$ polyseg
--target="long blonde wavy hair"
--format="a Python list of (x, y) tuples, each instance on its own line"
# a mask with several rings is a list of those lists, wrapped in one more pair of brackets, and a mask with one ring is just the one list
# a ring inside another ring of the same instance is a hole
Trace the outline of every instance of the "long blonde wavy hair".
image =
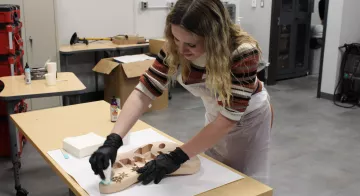
[(165, 28), (165, 36), (167, 40), (165, 62), (169, 67), (169, 76), (173, 75), (177, 71), (179, 63), (182, 69), (181, 72), (186, 79), (190, 71), (190, 62), (179, 54), (171, 29), (171, 24), (179, 25), (196, 36), (204, 37), (205, 49), (207, 55), (206, 64), (206, 85), (217, 96), (220, 101), (229, 105), (231, 98), (231, 54), (237, 47), (244, 43), (249, 43), (255, 46), (260, 50), (257, 41), (231, 21), (229, 14), (220, 0), (178, 0), (174, 7), (167, 16)]

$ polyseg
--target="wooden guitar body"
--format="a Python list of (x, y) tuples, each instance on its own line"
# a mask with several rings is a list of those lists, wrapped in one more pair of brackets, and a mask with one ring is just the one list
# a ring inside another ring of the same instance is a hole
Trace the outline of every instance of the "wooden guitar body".
[[(106, 185), (99, 183), (100, 192), (104, 194), (114, 193), (121, 191), (138, 182), (137, 177), (138, 179), (139, 174), (135, 171), (139, 168), (144, 166), (148, 162), (154, 159), (158, 155), (162, 153), (166, 154), (178, 147), (177, 143), (167, 142), (158, 142), (149, 144), (126, 153), (118, 153), (117, 158), (112, 168), (111, 180), (110, 184)], [(188, 175), (196, 173), (200, 168), (200, 162), (199, 157), (195, 156), (183, 164), (181, 166), (178, 170), (173, 173), (168, 175)]]

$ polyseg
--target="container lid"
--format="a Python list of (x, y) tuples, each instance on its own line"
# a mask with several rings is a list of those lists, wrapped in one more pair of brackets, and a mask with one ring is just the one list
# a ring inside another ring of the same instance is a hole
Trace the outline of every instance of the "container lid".
[(3, 5), (0, 5), (0, 12), (9, 12), (15, 10), (15, 9), (14, 5), (5, 4), (1, 4)]
[(9, 6), (14, 8), (15, 9), (20, 9), (20, 5), (12, 4), (0, 4), (4, 6)]

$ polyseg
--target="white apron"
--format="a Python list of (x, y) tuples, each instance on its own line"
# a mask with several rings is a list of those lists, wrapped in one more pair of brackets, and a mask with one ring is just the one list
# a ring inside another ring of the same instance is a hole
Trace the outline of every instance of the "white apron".
[[(271, 122), (272, 114), (269, 99), (269, 95), (264, 87), (263, 91), (252, 96), (249, 105), (241, 119), (233, 130), (232, 130), (214, 146), (206, 151), (205, 154), (237, 170), (262, 182), (268, 185), (269, 171), (269, 160), (268, 156), (270, 144)], [(220, 107), (217, 102), (215, 97), (205, 85), (204, 83), (185, 85), (182, 80), (181, 73), (177, 77), (177, 81), (186, 89), (195, 96), (201, 98), (204, 104), (206, 110), (205, 117), (205, 126), (211, 122), (214, 121), (218, 114)]]

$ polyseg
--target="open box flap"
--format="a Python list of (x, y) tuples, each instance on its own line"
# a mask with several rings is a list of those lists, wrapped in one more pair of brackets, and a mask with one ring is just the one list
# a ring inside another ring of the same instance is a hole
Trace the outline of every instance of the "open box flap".
[(123, 64), (122, 65), (125, 75), (128, 77), (126, 78), (133, 78), (138, 77), (145, 73), (145, 72), (154, 62), (154, 60), (147, 60), (143, 61), (129, 63)]
[(105, 59), (101, 59), (97, 65), (93, 68), (93, 71), (100, 73), (106, 74), (109, 75), (112, 71), (114, 69), (118, 66), (119, 66), (119, 63), (115, 61), (111, 58), (107, 58)]

